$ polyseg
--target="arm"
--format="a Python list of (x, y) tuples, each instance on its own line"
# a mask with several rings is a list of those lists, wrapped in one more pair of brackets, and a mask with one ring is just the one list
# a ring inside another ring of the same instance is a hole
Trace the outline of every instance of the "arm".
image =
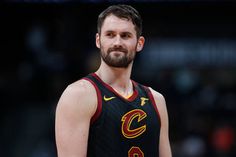
[(163, 96), (159, 93), (155, 91), (152, 89), (150, 89), (153, 95), (159, 112), (161, 121), (160, 139), (159, 140), (159, 156), (162, 157), (172, 157), (171, 149), (170, 147), (169, 136), (169, 132), (168, 115), (165, 100)]
[(97, 98), (95, 90), (89, 82), (84, 80), (79, 81), (74, 83), (67, 87), (63, 93), (58, 103), (56, 111), (55, 129), (56, 137), (56, 142), (58, 157), (86, 157), (87, 151), (87, 145), (89, 129), (90, 124), (90, 120), (96, 110)]

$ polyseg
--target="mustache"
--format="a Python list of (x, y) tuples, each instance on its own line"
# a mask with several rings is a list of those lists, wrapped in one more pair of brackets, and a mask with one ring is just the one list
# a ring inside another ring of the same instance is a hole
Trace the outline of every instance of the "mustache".
[(128, 50), (122, 47), (112, 47), (114, 48), (109, 48), (107, 52), (109, 53), (113, 51), (118, 51), (126, 53), (128, 53)]

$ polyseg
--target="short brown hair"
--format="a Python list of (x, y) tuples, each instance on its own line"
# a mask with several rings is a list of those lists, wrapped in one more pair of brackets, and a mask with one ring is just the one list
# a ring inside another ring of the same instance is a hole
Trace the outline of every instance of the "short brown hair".
[(138, 11), (129, 5), (119, 4), (117, 5), (113, 5), (109, 7), (102, 12), (100, 14), (98, 17), (97, 26), (97, 30), (100, 35), (101, 31), (101, 28), (106, 17), (112, 14), (120, 18), (124, 18), (132, 21), (132, 22), (135, 26), (136, 33), (137, 37), (141, 36), (142, 32), (142, 19)]

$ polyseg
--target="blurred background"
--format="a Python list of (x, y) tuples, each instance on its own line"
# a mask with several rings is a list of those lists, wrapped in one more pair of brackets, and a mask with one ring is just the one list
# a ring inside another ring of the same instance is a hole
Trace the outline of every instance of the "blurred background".
[(211, 0), (204, 1), (190, 0), (139, 0), (127, 1), (112, 0), (108, 1), (100, 0), (77, 1), (73, 0), (5, 0), (0, 7), (0, 50), (1, 54), (0, 61), (0, 99), (1, 103), (0, 126), (0, 157), (56, 157), (56, 152), (54, 132), (54, 126), (55, 110), (57, 102), (67, 85), (96, 70), (100, 63), (99, 52), (95, 45), (96, 22), (98, 14), (110, 4), (119, 3), (125, 3), (133, 5), (139, 11), (143, 18), (143, 34), (146, 38), (146, 43), (143, 51), (137, 55), (133, 70), (132, 78), (141, 83), (154, 88), (165, 96), (169, 113), (170, 129), (170, 140), (173, 153), (173, 157), (236, 157), (235, 135), (236, 131), (236, 8), (236, 2), (231, 1)]

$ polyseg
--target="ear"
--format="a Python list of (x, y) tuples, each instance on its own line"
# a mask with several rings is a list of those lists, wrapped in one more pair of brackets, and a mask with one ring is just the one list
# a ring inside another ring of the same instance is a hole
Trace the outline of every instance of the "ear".
[(96, 33), (96, 47), (100, 49), (100, 38), (99, 33)]
[(137, 46), (136, 49), (137, 53), (138, 52), (142, 50), (145, 42), (145, 38), (142, 36), (140, 36), (138, 40)]

